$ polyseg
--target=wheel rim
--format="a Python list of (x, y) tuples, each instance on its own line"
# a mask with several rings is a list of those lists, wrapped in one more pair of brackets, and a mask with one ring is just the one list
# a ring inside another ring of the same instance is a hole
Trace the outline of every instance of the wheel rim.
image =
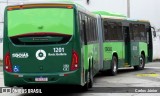
[(142, 57), (140, 57), (140, 65), (139, 65), (142, 69), (144, 62), (144, 61)]
[(115, 59), (114, 62), (112, 63), (114, 63), (113, 67), (113, 71), (116, 72), (117, 70), (117, 64)]

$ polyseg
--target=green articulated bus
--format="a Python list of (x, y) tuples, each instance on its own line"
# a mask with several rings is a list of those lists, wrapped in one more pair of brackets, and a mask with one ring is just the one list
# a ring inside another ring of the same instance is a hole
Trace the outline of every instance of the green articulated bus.
[(51, 3), (53, 4), (26, 4), (22, 5), (10, 6), (6, 7), (5, 13), (4, 34), (4, 69), (4, 78), (5, 86), (22, 86), (31, 85), (54, 84), (81, 85), (85, 90), (93, 86), (93, 78), (95, 74), (99, 72), (100, 68), (99, 63), (99, 44), (98, 35), (97, 20), (96, 16), (90, 12), (83, 9), (73, 4)]
[(145, 63), (151, 61), (152, 61), (153, 48), (152, 41), (152, 36), (151, 27), (149, 21), (141, 20), (134, 20), (123, 18), (106, 16), (102, 15), (99, 15), (98, 20), (99, 25), (98, 27), (100, 35), (100, 54), (101, 58), (100, 59), (101, 65), (100, 70), (106, 74), (112, 75), (116, 75), (118, 68), (127, 67), (131, 67), (133, 66), (135, 70), (140, 70), (144, 69)]
[(107, 74), (116, 75), (118, 68), (127, 66), (128, 67), (134, 66), (135, 69), (144, 69), (145, 63), (152, 60), (152, 34), (150, 24), (148, 21), (132, 20), (116, 18), (109, 18), (105, 16), (98, 14), (94, 14), (79, 6), (75, 4), (69, 3), (44, 3), (39, 4), (28, 4), (11, 6), (7, 6), (5, 10), (4, 26), (3, 55), (4, 80), (5, 86), (13, 86), (40, 85), (62, 84), (63, 85), (78, 85), (85, 89), (91, 88), (93, 85), (93, 78), (97, 73), (101, 71)]

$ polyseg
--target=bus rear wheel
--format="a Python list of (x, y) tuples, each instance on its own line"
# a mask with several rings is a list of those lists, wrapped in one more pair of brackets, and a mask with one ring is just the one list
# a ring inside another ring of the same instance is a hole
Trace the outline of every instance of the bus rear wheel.
[(90, 68), (89, 73), (89, 88), (92, 88), (93, 86), (93, 68)]
[(92, 68), (88, 70), (90, 71), (87, 72), (87, 79), (86, 83), (82, 88), (83, 91), (87, 91), (88, 89), (93, 87), (93, 72)]
[(113, 56), (112, 58), (111, 65), (111, 69), (107, 71), (109, 71), (109, 75), (111, 76), (115, 76), (117, 74), (118, 66), (118, 60), (116, 56)]
[(143, 70), (145, 66), (145, 57), (142, 53), (141, 55), (139, 65), (135, 66), (134, 67), (135, 70)]

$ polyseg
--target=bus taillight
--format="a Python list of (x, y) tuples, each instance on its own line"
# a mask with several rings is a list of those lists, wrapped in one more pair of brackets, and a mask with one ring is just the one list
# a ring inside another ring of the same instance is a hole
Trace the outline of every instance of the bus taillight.
[(73, 71), (78, 69), (78, 64), (79, 58), (77, 52), (73, 50), (72, 53), (72, 60), (71, 69), (69, 70)]
[(10, 58), (10, 53), (8, 52), (5, 57), (5, 66), (4, 67), (7, 72), (12, 72), (12, 66)]

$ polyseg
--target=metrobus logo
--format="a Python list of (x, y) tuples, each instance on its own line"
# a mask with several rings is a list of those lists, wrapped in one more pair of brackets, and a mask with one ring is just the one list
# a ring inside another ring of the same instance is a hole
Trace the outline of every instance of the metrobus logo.
[(46, 52), (43, 50), (41, 49), (37, 51), (36, 54), (36, 58), (39, 60), (44, 60), (46, 57)]

